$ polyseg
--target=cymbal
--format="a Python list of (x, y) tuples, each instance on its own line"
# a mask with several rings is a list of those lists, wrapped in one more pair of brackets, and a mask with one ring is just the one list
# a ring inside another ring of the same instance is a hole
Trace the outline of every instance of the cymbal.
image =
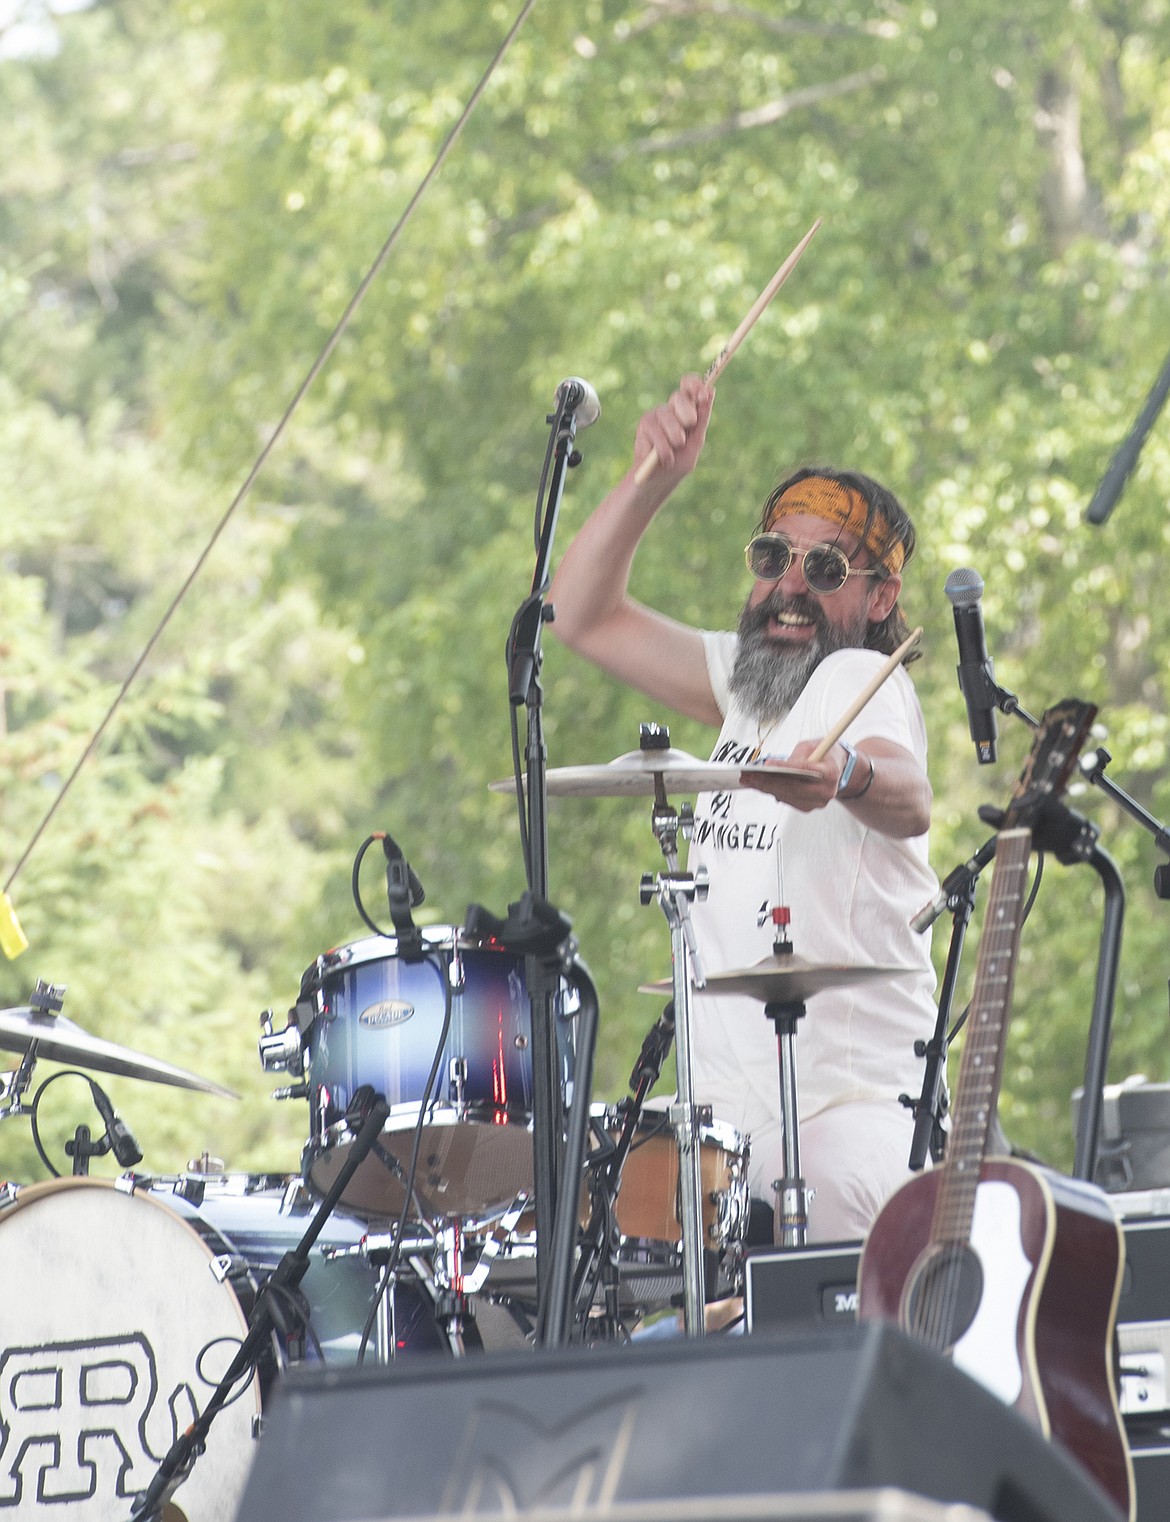
[[(749, 967), (708, 975), (705, 985), (692, 988), (695, 995), (744, 994), (766, 1003), (781, 1002), (802, 1002), (816, 993), (913, 972), (914, 968), (891, 966), (862, 966), (838, 964), (815, 964), (792, 953), (770, 956)], [(673, 992), (672, 980), (662, 980), (639, 988), (640, 992), (668, 994)]]
[(239, 1098), (233, 1091), (164, 1061), (129, 1049), (90, 1034), (61, 1014), (51, 1015), (29, 1006), (0, 1010), (0, 1049), (24, 1054), (35, 1042), (37, 1058), (198, 1091), (225, 1098)]
[[(666, 793), (687, 793), (740, 790), (750, 785), (743, 775), (759, 774), (806, 780), (814, 778), (819, 774), (807, 768), (779, 763), (754, 762), (739, 765), (707, 762), (674, 747), (668, 749), (629, 752), (608, 763), (549, 769), (546, 775), (547, 794), (553, 797), (590, 797), (655, 796), (657, 778), (661, 778)], [(489, 784), (491, 791), (512, 792), (516, 785), (510, 778)]]

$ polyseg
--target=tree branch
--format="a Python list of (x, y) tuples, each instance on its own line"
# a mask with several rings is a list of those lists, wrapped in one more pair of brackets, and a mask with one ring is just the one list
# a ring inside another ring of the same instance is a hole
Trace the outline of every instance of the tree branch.
[(864, 22), (854, 27), (791, 18), (779, 19), (747, 6), (731, 3), (727, 0), (647, 0), (651, 8), (624, 29), (623, 36), (628, 37), (641, 34), (663, 21), (696, 16), (704, 16), (743, 21), (776, 35), (788, 36), (799, 35), (840, 38), (867, 36), (892, 37), (899, 33), (896, 24), (882, 21)]
[(861, 90), (884, 79), (887, 73), (883, 66), (877, 65), (870, 69), (844, 77), (838, 80), (794, 90), (776, 100), (759, 107), (735, 113), (721, 121), (671, 134), (659, 134), (636, 141), (618, 155), (660, 153), (711, 141), (742, 131), (773, 124), (794, 111)]

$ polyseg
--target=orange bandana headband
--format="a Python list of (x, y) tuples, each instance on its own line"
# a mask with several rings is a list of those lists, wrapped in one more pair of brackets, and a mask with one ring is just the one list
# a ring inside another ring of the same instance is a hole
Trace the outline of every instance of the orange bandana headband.
[(804, 514), (818, 517), (854, 535), (877, 562), (893, 574), (899, 574), (905, 559), (905, 547), (900, 541), (888, 545), (889, 525), (881, 511), (872, 511), (859, 491), (825, 477), (813, 474), (788, 487), (771, 509), (764, 526), (764, 532), (771, 531), (781, 519), (789, 515)]

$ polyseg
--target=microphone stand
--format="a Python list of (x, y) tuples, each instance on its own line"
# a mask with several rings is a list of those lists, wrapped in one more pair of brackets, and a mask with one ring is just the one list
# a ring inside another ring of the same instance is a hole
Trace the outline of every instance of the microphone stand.
[[(1118, 970), (1125, 901), (1124, 885), (1113, 859), (1096, 845), (1096, 829), (1070, 810), (1065, 811), (1080, 823), (1076, 831), (1066, 825), (1054, 853), (1063, 864), (1084, 859), (1094, 868), (1101, 880), (1105, 896), (1093, 1010), (1091, 1017), (1075, 1151), (1074, 1176), (1091, 1182), (1094, 1175), (1099, 1143), (1100, 1122)], [(1112, 755), (1103, 746), (1081, 758), (1080, 769), (1084, 777), (1152, 835), (1159, 849), (1170, 854), (1170, 831), (1103, 772)], [(996, 686), (995, 701), (1005, 713), (1014, 713), (1035, 729), (1038, 723), (1019, 707), (1014, 695)], [(1170, 899), (1170, 864), (1162, 863), (1154, 871), (1154, 889), (1159, 899)]]
[(936, 1025), (930, 1042), (915, 1041), (915, 1054), (927, 1059), (920, 1096), (917, 1102), (905, 1093), (899, 1096), (900, 1102), (914, 1113), (915, 1123), (908, 1166), (913, 1172), (923, 1169), (928, 1151), (936, 1164), (944, 1157), (945, 1139), (941, 1123), (947, 1107), (945, 1081), (948, 1047), (956, 1032), (948, 1029), (961, 956), (967, 929), (974, 910), (976, 881), (983, 868), (995, 853), (997, 836), (991, 836), (968, 861), (953, 870), (942, 883), (939, 895), (910, 921), (913, 929), (924, 932), (940, 914), (948, 910), (952, 913), (952, 930), (946, 965), (940, 987)]
[[(579, 956), (569, 921), (549, 902), (527, 892), (519, 902), (509, 905), (507, 918), (501, 920), (479, 905), (469, 906), (464, 928), (473, 939), (488, 936), (504, 947), (541, 964), (543, 980), (559, 990), (562, 976), (572, 984), (579, 994), (572, 1097), (564, 1145), (564, 1175), (575, 1186), (584, 1174), (592, 1093), (592, 1079), (598, 1022), (598, 999), (590, 971)], [(572, 1262), (578, 1224), (578, 1187), (562, 1188), (544, 1246), (547, 1269), (546, 1293), (538, 1303), (537, 1341), (544, 1346), (560, 1346), (566, 1342), (571, 1305)], [(559, 1066), (555, 1074), (558, 1097), (561, 1090)], [(557, 1049), (550, 1019), (550, 1034)]]
[[(646, 1036), (629, 1080), (632, 1097), (620, 1104), (621, 1124), (616, 1140), (603, 1135), (603, 1152), (596, 1165), (591, 1184), (591, 1213), (581, 1239), (581, 1253), (576, 1266), (573, 1285), (573, 1308), (580, 1327), (584, 1329), (603, 1269), (611, 1265), (616, 1206), (624, 1166), (641, 1120), (645, 1099), (660, 1076), (663, 1063), (674, 1040), (674, 1009), (672, 1001)], [(610, 1328), (619, 1325), (618, 1306), (611, 1301), (607, 1307)]]
[(207, 1435), (216, 1416), (231, 1397), (239, 1379), (253, 1370), (273, 1329), (281, 1329), (282, 1305), (294, 1296), (309, 1266), (309, 1253), (356, 1171), (375, 1144), (391, 1108), (379, 1094), (374, 1101), (344, 1163), (297, 1246), (285, 1254), (258, 1297), (244, 1339), (230, 1365), (200, 1414), (172, 1445), (147, 1489), (136, 1499), (129, 1522), (155, 1522), (162, 1518), (164, 1507), (204, 1451)]
[[(548, 897), (547, 754), (543, 728), (541, 669), (541, 633), (543, 624), (552, 621), (554, 610), (545, 601), (550, 581), (551, 552), (567, 469), (578, 465), (582, 457), (575, 447), (576, 411), (570, 392), (562, 388), (556, 411), (545, 418), (552, 426), (539, 489), (548, 491), (544, 505), (538, 500), (540, 522), (532, 590), (514, 617), (506, 647), (512, 709), (525, 706), (527, 718), (526, 801), (520, 797), (522, 839), (526, 842), (526, 873), (529, 892), (543, 901)], [(564, 1101), (560, 1085), (554, 1029), (554, 1002), (560, 980), (539, 957), (528, 956), (525, 963), (532, 1017), (533, 1133), (536, 1246), (536, 1284), (538, 1325), (544, 1325), (549, 1285), (549, 1246), (553, 1241), (563, 1155)]]

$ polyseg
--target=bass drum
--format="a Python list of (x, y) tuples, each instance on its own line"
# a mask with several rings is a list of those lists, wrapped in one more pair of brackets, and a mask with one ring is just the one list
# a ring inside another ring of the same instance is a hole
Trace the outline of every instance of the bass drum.
[[(134, 1496), (146, 1488), (177, 1437), (201, 1411), (241, 1345), (257, 1293), (285, 1253), (300, 1241), (314, 1208), (300, 1179), (276, 1175), (190, 1175), (112, 1183), (94, 1178), (63, 1179), (20, 1188), (0, 1218), (0, 1522), (126, 1522)], [(171, 1512), (187, 1522), (224, 1522), (235, 1515), (250, 1468), (263, 1403), (276, 1376), (293, 1362), (354, 1364), (375, 1290), (378, 1270), (359, 1253), (366, 1223), (335, 1212), (315, 1242), (300, 1288), (309, 1305), (309, 1327), (301, 1344), (274, 1336), (264, 1350), (256, 1375), (222, 1407), (210, 1427), (206, 1451), (176, 1491)], [(395, 1353), (447, 1352), (427, 1297), (415, 1285), (397, 1284), (392, 1301)], [(386, 1343), (366, 1355), (371, 1363), (389, 1353)]]
[[(238, 1298), (213, 1270), (214, 1254), (199, 1232), (150, 1194), (123, 1192), (106, 1181), (80, 1178), (28, 1186), (0, 1214), (0, 1433), (0, 1517), (40, 1522), (114, 1522), (129, 1515), (132, 1498), (147, 1487), (178, 1435), (193, 1421), (229, 1365), (248, 1328)], [(235, 1514), (253, 1458), (254, 1430), (261, 1406), (260, 1381), (254, 1377), (220, 1412), (210, 1430), (206, 1452), (176, 1492), (173, 1503), (188, 1522), (218, 1522)]]
[[(451, 994), (450, 1027), (442, 1042), (434, 1090), (426, 1111), (415, 1182), (415, 1195), (426, 1219), (489, 1220), (533, 1188), (531, 1011), (523, 958), (450, 927), (430, 927), (423, 932), (426, 957), (407, 960), (394, 937), (370, 937), (326, 953), (303, 974), (299, 1009), (308, 1004), (312, 1015), (302, 1035), (304, 1070), (311, 1106), (311, 1131), (302, 1162), (306, 1180), (321, 1195), (332, 1185), (354, 1139), (345, 1114), (359, 1086), (381, 1093), (391, 1108), (378, 1147), (360, 1166), (342, 1198), (349, 1209), (372, 1216), (398, 1216), (404, 1204), (404, 1183), (431, 1069), (443, 1034), (447, 989)], [(555, 1000), (558, 1079), (567, 1104), (573, 1070), (572, 1016), (577, 995), (563, 984)]]

